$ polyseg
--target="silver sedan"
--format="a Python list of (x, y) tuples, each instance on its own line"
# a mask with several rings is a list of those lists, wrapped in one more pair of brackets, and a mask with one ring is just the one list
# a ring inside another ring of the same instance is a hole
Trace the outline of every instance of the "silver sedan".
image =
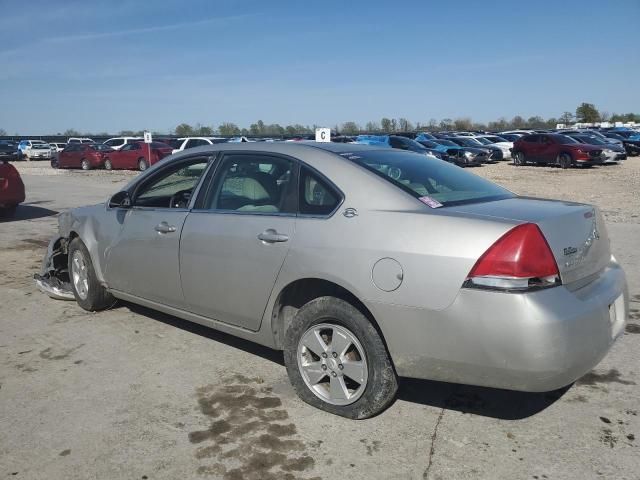
[(112, 307), (118, 300), (134, 302), (283, 351), (288, 375), (299, 396), (311, 405), (348, 418), (365, 418), (381, 412), (395, 397), (398, 375), (524, 391), (546, 391), (566, 386), (595, 367), (622, 333), (628, 311), (628, 294), (624, 272), (611, 254), (605, 225), (598, 209), (584, 204), (520, 197), (459, 167), (410, 152), (351, 144), (271, 143), (215, 144), (192, 149), (158, 163), (102, 204), (74, 209), (59, 216), (59, 233), (52, 239), (37, 285), (55, 298), (74, 298), (83, 309), (94, 311)]

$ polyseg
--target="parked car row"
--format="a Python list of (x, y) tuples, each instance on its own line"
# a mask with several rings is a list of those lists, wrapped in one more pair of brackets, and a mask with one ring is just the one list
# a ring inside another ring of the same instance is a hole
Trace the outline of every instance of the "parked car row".
[(118, 151), (105, 144), (92, 144), (76, 143), (70, 144), (51, 161), (52, 168), (80, 168), (84, 170), (103, 168), (107, 170), (120, 169), (136, 169), (142, 171), (171, 154), (172, 150), (170, 146), (160, 142), (154, 142), (147, 144), (142, 141), (138, 140), (123, 144)]

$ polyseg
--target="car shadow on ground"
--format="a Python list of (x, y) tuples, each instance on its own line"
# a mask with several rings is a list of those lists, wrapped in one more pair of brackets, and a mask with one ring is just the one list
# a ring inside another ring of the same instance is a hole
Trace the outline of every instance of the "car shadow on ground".
[(0, 217), (0, 223), (7, 223), (25, 220), (31, 220), (51, 216), (58, 215), (58, 211), (42, 207), (36, 206), (33, 204), (41, 202), (34, 202), (31, 204), (22, 204), (18, 206), (13, 216), (9, 217)]
[(532, 416), (544, 410), (558, 400), (569, 390), (570, 386), (555, 391), (540, 393), (519, 392), (506, 390), (417, 379), (401, 378), (398, 398), (402, 400), (420, 404), (488, 417), (506, 420), (518, 420)]
[[(528, 393), (426, 380), (400, 378), (397, 399), (413, 403), (505, 420), (515, 420), (527, 418), (541, 412), (561, 398), (570, 387), (550, 392), (540, 393)], [(191, 322), (151, 309), (131, 303), (120, 303), (134, 313), (145, 316), (188, 332), (213, 340), (284, 366), (283, 354), (279, 351)]]
[(278, 364), (284, 367), (284, 358), (282, 352), (216, 330), (211, 328), (151, 309), (131, 303), (122, 302), (120, 303), (134, 313), (148, 317), (166, 324), (180, 329), (224, 344), (251, 354), (259, 356), (265, 359)]

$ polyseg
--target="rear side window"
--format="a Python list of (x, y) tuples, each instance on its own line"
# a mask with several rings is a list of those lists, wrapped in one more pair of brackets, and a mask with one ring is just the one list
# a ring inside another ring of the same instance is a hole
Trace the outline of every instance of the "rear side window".
[(307, 167), (302, 167), (300, 172), (299, 189), (299, 210), (300, 214), (311, 215), (329, 215), (334, 211), (340, 202), (340, 196), (336, 190)]
[(285, 213), (294, 213), (295, 191), (292, 187), (292, 174), (293, 162), (284, 158), (261, 154), (226, 154), (216, 172), (212, 188), (205, 203), (205, 208), (211, 210), (234, 211), (248, 213), (272, 214)]
[(363, 167), (430, 206), (451, 206), (463, 204), (497, 200), (515, 197), (511, 192), (489, 181), (470, 173), (458, 167), (443, 161), (426, 157), (420, 154), (395, 150), (383, 151), (357, 151), (340, 154), (345, 158)]

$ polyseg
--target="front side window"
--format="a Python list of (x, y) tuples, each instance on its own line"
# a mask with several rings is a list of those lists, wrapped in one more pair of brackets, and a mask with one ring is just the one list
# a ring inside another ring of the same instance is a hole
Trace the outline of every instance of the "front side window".
[(435, 200), (445, 207), (462, 204), (496, 200), (515, 197), (511, 192), (491, 182), (448, 163), (418, 154), (393, 150), (388, 151), (358, 151), (340, 154), (345, 158), (365, 168), (418, 199), (425, 196), (427, 201)]
[(198, 183), (207, 166), (208, 162), (208, 158), (198, 158), (185, 163), (181, 163), (171, 168), (165, 170), (160, 174), (153, 178), (139, 189), (133, 202), (135, 206), (162, 208), (187, 208), (190, 199), (194, 189)]
[(340, 203), (340, 196), (336, 190), (307, 167), (302, 167), (300, 172), (299, 189), (299, 212), (304, 215), (328, 215), (332, 213)]
[(215, 179), (205, 204), (205, 209), (254, 213), (295, 213), (295, 197), (292, 193), (292, 180), (293, 162), (284, 158), (258, 154), (232, 154), (224, 157), (217, 171)]

